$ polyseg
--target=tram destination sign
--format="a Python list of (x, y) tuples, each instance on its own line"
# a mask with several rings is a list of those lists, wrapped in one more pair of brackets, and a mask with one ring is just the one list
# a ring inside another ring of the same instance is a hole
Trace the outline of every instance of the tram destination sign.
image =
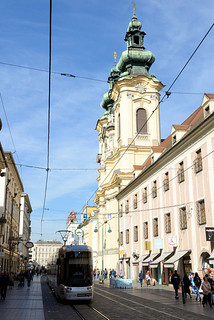
[(206, 237), (206, 241), (214, 241), (214, 227), (205, 227)]

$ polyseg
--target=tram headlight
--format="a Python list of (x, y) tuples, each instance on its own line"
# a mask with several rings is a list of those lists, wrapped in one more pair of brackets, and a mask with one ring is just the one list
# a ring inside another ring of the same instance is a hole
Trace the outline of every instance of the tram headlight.
[(90, 286), (86, 288), (88, 289), (86, 290), (92, 290), (92, 287)]
[(68, 292), (72, 291), (72, 288), (67, 286), (64, 286), (64, 290), (67, 292)]

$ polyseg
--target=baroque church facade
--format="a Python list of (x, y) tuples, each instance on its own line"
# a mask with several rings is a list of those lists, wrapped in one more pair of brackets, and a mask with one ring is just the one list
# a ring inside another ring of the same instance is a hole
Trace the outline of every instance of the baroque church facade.
[(114, 268), (126, 278), (138, 279), (139, 270), (149, 271), (158, 283), (170, 283), (170, 276), (174, 269), (178, 269), (181, 276), (186, 272), (198, 272), (201, 276), (214, 264), (214, 206), (211, 193), (214, 187), (214, 158), (213, 154), (214, 146), (214, 94), (205, 94), (201, 106), (181, 124), (172, 125), (171, 135), (162, 142), (160, 132), (159, 93), (164, 86), (149, 70), (155, 60), (155, 56), (149, 51), (145, 50), (144, 43), (145, 33), (141, 30), (142, 25), (134, 14), (129, 24), (125, 37), (127, 48), (122, 54), (118, 63), (113, 66), (108, 79), (109, 91), (104, 94), (101, 104), (105, 111), (103, 116), (97, 122), (96, 128), (99, 136), (99, 153), (96, 160), (99, 164), (98, 187), (94, 201), (97, 205), (97, 228), (98, 233), (97, 248), (97, 265), (99, 269)]
[(128, 26), (125, 38), (127, 44), (127, 48), (122, 54), (118, 63), (114, 65), (110, 72), (108, 80), (109, 86), (109, 91), (104, 96), (101, 105), (105, 110), (104, 115), (98, 121), (96, 126), (99, 136), (99, 153), (96, 158), (99, 165), (98, 190), (94, 201), (97, 205), (98, 249), (98, 268), (115, 268), (120, 258), (120, 219), (118, 202), (116, 195), (139, 173), (135, 169), (142, 164), (152, 152), (152, 148), (159, 145), (161, 141), (160, 133), (159, 92), (164, 86), (153, 74), (149, 73), (149, 69), (155, 60), (155, 56), (149, 51), (145, 50), (144, 43), (145, 32), (141, 31), (142, 25), (134, 14)]

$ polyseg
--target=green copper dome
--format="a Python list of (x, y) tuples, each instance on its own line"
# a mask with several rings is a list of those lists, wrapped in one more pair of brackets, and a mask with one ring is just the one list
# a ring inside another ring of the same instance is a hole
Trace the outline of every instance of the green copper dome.
[(131, 21), (128, 26), (127, 32), (133, 31), (134, 30), (138, 30), (140, 31), (142, 27), (142, 23), (138, 21), (136, 15), (134, 14)]
[(121, 57), (117, 65), (118, 70), (121, 72), (120, 78), (127, 75), (144, 75), (149, 76), (149, 70), (151, 66), (155, 60), (155, 56), (149, 51), (145, 51), (144, 43), (144, 36), (147, 34), (143, 31), (141, 31), (142, 25), (137, 19), (136, 15), (134, 14), (129, 25), (126, 33), (125, 40), (127, 44), (127, 50), (123, 52)]

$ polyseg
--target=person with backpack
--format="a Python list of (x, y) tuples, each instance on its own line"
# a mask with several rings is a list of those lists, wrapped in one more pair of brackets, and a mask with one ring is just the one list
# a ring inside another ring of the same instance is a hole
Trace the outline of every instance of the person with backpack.
[(172, 275), (171, 280), (171, 282), (173, 285), (175, 293), (175, 299), (179, 299), (178, 292), (179, 287), (180, 283), (180, 278), (177, 272), (177, 271), (176, 269)]
[(195, 285), (196, 293), (196, 301), (200, 301), (201, 302), (200, 292), (199, 292), (201, 285), (201, 279), (198, 274), (197, 271), (194, 276), (194, 279), (193, 280)]

